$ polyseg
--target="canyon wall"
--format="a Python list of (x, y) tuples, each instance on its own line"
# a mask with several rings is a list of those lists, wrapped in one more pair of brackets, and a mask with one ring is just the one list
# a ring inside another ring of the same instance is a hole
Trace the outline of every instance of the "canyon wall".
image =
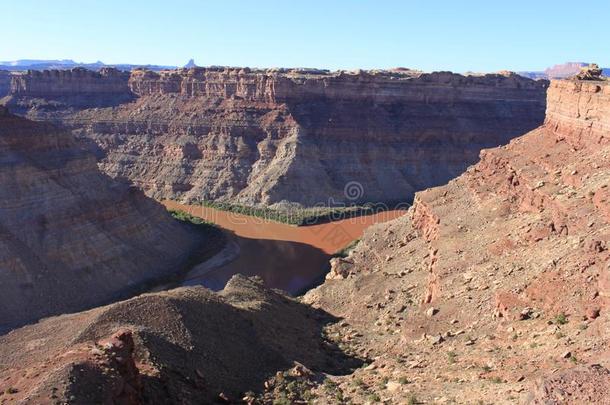
[(610, 87), (605, 82), (587, 81), (552, 81), (548, 93), (548, 105), (545, 123), (559, 139), (565, 139), (576, 146), (580, 146), (584, 144), (593, 145), (607, 142), (610, 130)]
[(0, 297), (0, 330), (47, 316), (80, 310), (121, 298), (140, 290), (144, 283), (174, 275), (183, 269), (195, 248), (201, 249), (203, 237), (173, 220), (161, 205), (147, 198), (138, 190), (118, 183), (99, 171), (94, 156), (70, 134), (46, 123), (37, 123), (10, 114), (0, 106), (0, 283), (2, 290)]
[[(508, 145), (482, 151), (480, 162), (446, 185), (418, 192), (408, 216), (371, 227), (351, 254), (335, 263), (324, 285), (307, 293), (303, 300), (343, 320), (353, 331), (341, 334), (341, 326), (334, 330), (343, 342), (362, 336), (353, 346), (367, 348), (367, 354), (375, 359), (368, 369), (353, 376), (370, 388), (382, 384), (377, 395), (396, 403), (408, 392), (417, 391), (418, 399), (431, 402), (440, 391), (448, 402), (467, 403), (552, 403), (563, 397), (569, 403), (603, 403), (610, 390), (610, 357), (608, 353), (610, 318), (610, 233), (610, 211), (608, 185), (610, 178), (610, 82), (599, 81), (552, 81), (548, 93), (546, 120), (541, 127), (511, 141)], [(339, 384), (346, 391), (355, 380), (346, 379)], [(498, 384), (508, 394), (502, 399), (497, 398)], [(408, 384), (393, 385), (397, 374)]]
[(32, 97), (13, 91), (6, 104), (16, 111), (35, 118), (58, 121), (74, 130), (77, 135), (94, 140), (101, 160), (100, 167), (111, 176), (128, 180), (156, 199), (225, 200), (250, 205), (270, 205), (287, 201), (309, 206), (318, 204), (409, 201), (417, 190), (440, 184), (458, 175), (470, 164), (476, 162), (480, 149), (506, 143), (513, 137), (536, 127), (543, 121), (547, 82), (530, 80), (513, 74), (494, 74), (482, 76), (465, 76), (444, 72), (425, 74), (409, 70), (338, 72), (303, 69), (194, 68), (159, 72), (134, 70), (127, 84), (136, 100), (110, 108), (90, 109), (31, 108)]
[(35, 97), (50, 98), (61, 96), (96, 94), (124, 94), (129, 92), (128, 83), (129, 73), (120, 71), (113, 68), (104, 68), (97, 72), (81, 68), (76, 68), (69, 70), (47, 70), (39, 71), (31, 70), (24, 74), (15, 74), (12, 80), (10, 90), (11, 94)]
[(524, 97), (521, 91), (541, 89), (541, 85), (513, 74), (493, 74), (482, 76), (464, 76), (447, 72), (423, 73), (406, 69), (367, 71), (363, 70), (330, 72), (325, 70), (303, 69), (259, 69), (218, 67), (220, 68), (199, 68), (157, 72), (145, 70), (134, 70), (129, 81), (129, 86), (133, 93), (139, 96), (166, 94), (178, 94), (185, 97), (228, 98), (236, 98), (255, 101), (292, 104), (321, 101), (321, 99), (335, 101), (369, 101), (378, 103), (411, 102), (443, 103), (494, 100), (494, 88), (506, 89), (504, 97), (507, 101), (519, 101)]
[(103, 68), (99, 71), (93, 71), (82, 68), (74, 68), (70, 70), (46, 70), (40, 71), (32, 70), (22, 73), (13, 73), (11, 77), (9, 94), (20, 101), (12, 103), (15, 111), (22, 114), (29, 109), (47, 109), (53, 111), (60, 111), (66, 108), (85, 108), (114, 106), (132, 100), (133, 96), (128, 86), (128, 82), (130, 74), (113, 68)]

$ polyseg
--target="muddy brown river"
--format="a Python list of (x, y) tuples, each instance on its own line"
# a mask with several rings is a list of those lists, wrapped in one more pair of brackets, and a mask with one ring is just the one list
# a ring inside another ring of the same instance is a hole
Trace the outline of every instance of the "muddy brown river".
[(365, 229), (374, 224), (391, 220), (405, 214), (405, 210), (393, 210), (321, 224), (298, 227), (256, 217), (239, 214), (196, 205), (185, 205), (170, 200), (162, 203), (169, 209), (182, 210), (213, 223), (220, 227), (226, 234), (228, 242), (225, 248), (210, 260), (193, 268), (183, 281), (183, 285), (203, 285), (214, 290), (220, 290), (232, 276), (239, 273), (248, 276), (259, 275), (268, 287), (281, 289), (293, 295), (299, 294), (322, 281), (329, 268), (329, 261), (333, 254), (362, 236)]

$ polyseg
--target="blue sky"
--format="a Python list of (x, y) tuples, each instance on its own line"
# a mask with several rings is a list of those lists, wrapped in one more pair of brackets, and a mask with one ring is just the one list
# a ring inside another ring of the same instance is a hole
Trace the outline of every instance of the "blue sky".
[(610, 1), (531, 1), (406, 0), (402, 1), (332, 0), (321, 1), (231, 0), (197, 1), (81, 0), (2, 0), (0, 11), (0, 60), (31, 59), (71, 59), (90, 62), (184, 65), (191, 56), (200, 65), (226, 65), (259, 67), (382, 68), (401, 66), (427, 70), (479, 71), (514, 70), (539, 70), (553, 64), (568, 61), (593, 61), (610, 68)]

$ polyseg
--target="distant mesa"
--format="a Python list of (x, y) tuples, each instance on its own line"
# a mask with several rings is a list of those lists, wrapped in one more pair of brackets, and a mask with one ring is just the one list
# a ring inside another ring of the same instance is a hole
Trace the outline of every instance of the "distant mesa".
[[(583, 62), (567, 62), (562, 64), (558, 64), (548, 68), (543, 71), (531, 71), (519, 72), (520, 75), (534, 79), (563, 79), (573, 77), (580, 74), (582, 68), (588, 67), (591, 64)], [(610, 75), (610, 68), (601, 68), (602, 74), (607, 76)]]
[(555, 66), (546, 69), (545, 72), (548, 78), (554, 79), (557, 78), (564, 78), (572, 76), (579, 73), (582, 67), (588, 66), (588, 63), (580, 62), (569, 62), (563, 64), (553, 65)]

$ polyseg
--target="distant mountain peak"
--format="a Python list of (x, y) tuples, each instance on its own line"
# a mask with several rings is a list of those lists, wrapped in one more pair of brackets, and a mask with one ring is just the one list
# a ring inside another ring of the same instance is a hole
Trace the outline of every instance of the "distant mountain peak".
[(186, 68), (190, 68), (197, 67), (193, 58), (191, 58), (186, 65), (183, 66)]

